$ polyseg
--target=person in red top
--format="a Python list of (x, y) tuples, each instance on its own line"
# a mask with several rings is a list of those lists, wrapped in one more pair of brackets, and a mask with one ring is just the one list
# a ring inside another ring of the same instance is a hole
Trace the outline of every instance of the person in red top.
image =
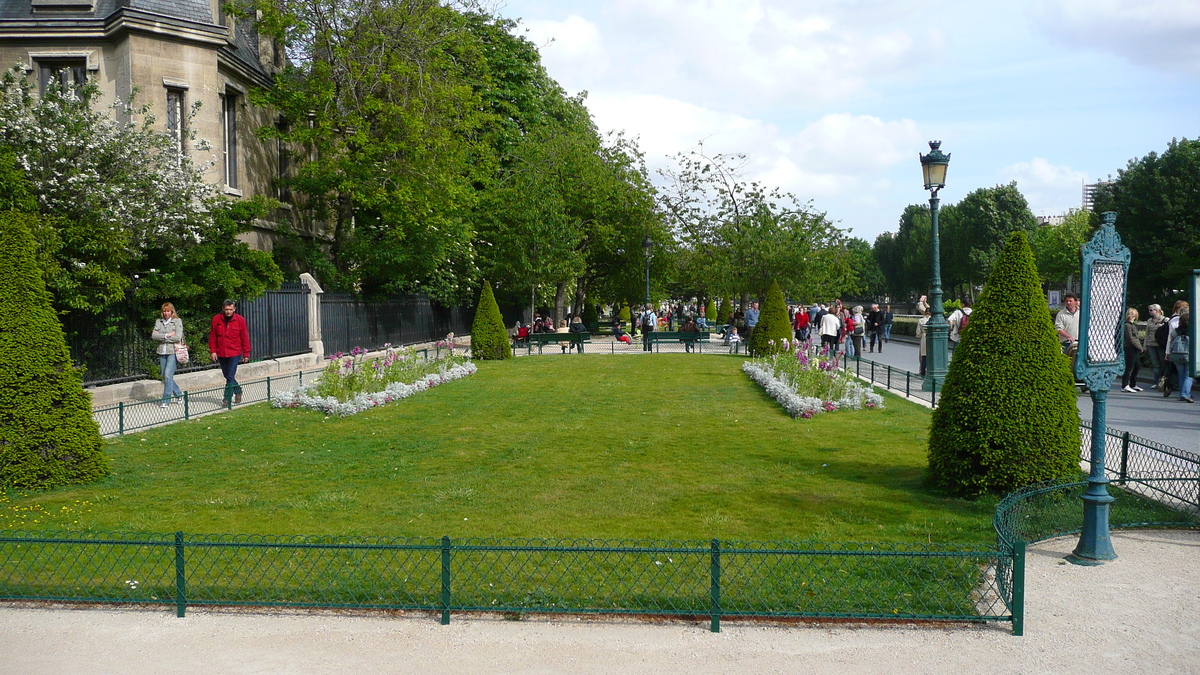
[(242, 389), (236, 380), (237, 364), (250, 358), (251, 347), (247, 324), (244, 318), (236, 313), (236, 302), (227, 298), (223, 303), (222, 312), (214, 316), (211, 323), (209, 346), (212, 359), (219, 362), (226, 384), (224, 392), (224, 403), (227, 408), (232, 398), (233, 403), (238, 404), (242, 403)]
[(797, 308), (793, 325), (795, 339), (804, 341), (808, 340), (809, 335), (810, 317), (808, 312), (802, 306)]

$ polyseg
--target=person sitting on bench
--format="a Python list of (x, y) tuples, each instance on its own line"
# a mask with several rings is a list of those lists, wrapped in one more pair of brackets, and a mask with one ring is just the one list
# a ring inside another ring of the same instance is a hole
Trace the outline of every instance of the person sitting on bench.
[[(583, 324), (579, 316), (574, 316), (568, 332), (573, 333), (588, 333), (588, 330), (585, 324)], [(584, 346), (581, 338), (578, 342), (571, 342), (567, 349), (573, 349), (577, 347), (580, 354), (584, 353)]]
[(632, 343), (630, 335), (623, 330), (622, 322), (618, 319), (613, 321), (612, 329), (615, 339), (628, 345)]
[(693, 333), (698, 335), (691, 337), (685, 337), (681, 340), (685, 346), (685, 352), (691, 353), (695, 342), (698, 337), (699, 328), (693, 317), (689, 316), (680, 328), (680, 333)]

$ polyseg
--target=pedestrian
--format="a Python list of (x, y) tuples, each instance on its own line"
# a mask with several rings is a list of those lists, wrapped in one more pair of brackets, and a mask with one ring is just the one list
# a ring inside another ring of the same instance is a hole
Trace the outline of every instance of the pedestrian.
[(1136, 308), (1130, 307), (1126, 313), (1126, 320), (1124, 326), (1124, 340), (1125, 368), (1121, 378), (1122, 384), (1122, 391), (1130, 393), (1142, 392), (1143, 388), (1137, 386), (1137, 378), (1140, 368), (1141, 353), (1145, 350), (1140, 336), (1137, 322), (1139, 314)]
[(1149, 315), (1146, 324), (1146, 330), (1144, 344), (1153, 372), (1152, 384), (1155, 389), (1161, 391), (1165, 385), (1166, 369), (1168, 363), (1166, 359), (1166, 345), (1159, 342), (1157, 338), (1158, 329), (1167, 323), (1167, 319), (1163, 314), (1161, 306), (1157, 304), (1151, 304), (1148, 308)]
[(182, 392), (174, 380), (174, 375), (179, 364), (176, 353), (176, 345), (186, 345), (182, 320), (177, 316), (173, 303), (166, 302), (161, 305), (161, 316), (155, 322), (151, 338), (159, 343), (156, 352), (159, 358), (160, 371), (164, 387), (160, 407), (167, 408), (173, 399), (182, 398)]
[(643, 342), (643, 351), (648, 352), (652, 351), (651, 333), (655, 330), (657, 323), (657, 317), (650, 304), (646, 304), (644, 310), (639, 317), (639, 324), (642, 332)]
[(821, 316), (818, 326), (818, 329), (821, 339), (823, 350), (831, 355), (836, 353), (841, 327), (841, 322), (836, 313), (826, 311)]
[(927, 356), (926, 327), (931, 317), (931, 311), (927, 306), (923, 311), (923, 315), (917, 322), (915, 335), (919, 345), (919, 373), (922, 377), (926, 376), (927, 366), (926, 367)]
[(971, 303), (969, 299), (964, 299), (961, 303), (961, 309), (955, 310), (947, 320), (950, 326), (949, 341), (950, 339), (950, 349), (954, 349), (962, 338), (962, 332), (968, 326), (972, 312)]
[(918, 314), (924, 314), (926, 310), (930, 309), (930, 305), (927, 301), (927, 295), (921, 295), (917, 303), (916, 307)]
[(847, 354), (860, 358), (863, 351), (864, 342), (864, 338), (867, 332), (868, 320), (863, 314), (864, 310), (863, 306), (855, 306), (848, 327), (848, 331), (851, 337), (850, 344), (852, 347), (853, 354)]
[(881, 354), (883, 345), (883, 336), (884, 316), (878, 304), (873, 303), (870, 311), (866, 318), (866, 331), (869, 342), (869, 351), (874, 353), (878, 342), (878, 350)]
[(794, 336), (797, 340), (806, 341), (809, 339), (809, 329), (811, 321), (810, 313), (802, 307), (796, 312), (793, 325), (794, 331)]
[[(1169, 322), (1168, 349), (1168, 357), (1174, 366), (1177, 373), (1176, 380), (1180, 393), (1180, 401), (1192, 403), (1191, 391), (1193, 382), (1190, 373), (1189, 338), (1190, 316), (1190, 305), (1185, 301), (1177, 301), (1174, 306), (1172, 316)], [(1169, 397), (1174, 387), (1169, 381), (1164, 388), (1164, 397)]]
[(750, 309), (746, 310), (745, 315), (745, 329), (742, 338), (748, 344), (752, 337), (753, 332), (758, 323), (760, 314), (758, 302), (752, 302)]
[(236, 301), (227, 298), (222, 304), (222, 312), (214, 316), (211, 323), (209, 342), (209, 348), (212, 359), (219, 362), (221, 370), (226, 382), (223, 402), (228, 407), (231, 401), (235, 404), (242, 403), (242, 389), (236, 379), (237, 368), (240, 362), (248, 361), (251, 353), (251, 345), (246, 320), (236, 312)]
[[(1073, 293), (1068, 293), (1064, 299), (1065, 309), (1059, 311), (1055, 318), (1054, 325), (1064, 353), (1069, 359), (1072, 372), (1074, 372), (1074, 363), (1078, 348), (1079, 326), (1079, 304), (1078, 297)], [(1083, 382), (1076, 380), (1075, 385), (1080, 387), (1082, 393), (1088, 393), (1088, 389)]]
[(890, 304), (885, 306), (883, 317), (884, 321), (883, 330), (883, 340), (885, 343), (890, 342), (890, 333), (894, 319), (894, 315)]

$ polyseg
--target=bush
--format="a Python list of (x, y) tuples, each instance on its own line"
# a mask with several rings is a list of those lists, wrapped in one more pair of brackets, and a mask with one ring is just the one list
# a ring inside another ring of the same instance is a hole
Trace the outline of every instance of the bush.
[(793, 333), (785, 299), (779, 285), (773, 281), (765, 296), (758, 323), (750, 335), (749, 353), (756, 356), (768, 356), (785, 351), (784, 340), (791, 341)]
[(485, 281), (480, 294), (480, 298), (472, 326), (471, 343), (471, 351), (473, 359), (486, 360), (496, 360), (512, 358), (512, 351), (509, 337), (489, 282)]
[(628, 302), (627, 301), (622, 304), (619, 314), (619, 317), (623, 325), (627, 327), (631, 325), (631, 310)]
[(103, 441), (92, 415), (90, 396), (83, 390), (80, 372), (72, 364), (63, 333), (35, 257), (35, 242), (30, 230), (36, 226), (36, 216), (12, 211), (0, 213), (0, 333), (0, 488), (44, 489), (61, 485), (89, 482), (108, 474), (108, 462), (101, 450)]
[(717, 315), (717, 323), (723, 325), (731, 323), (732, 314), (731, 309), (731, 301), (726, 298), (720, 299), (720, 303)]
[(918, 319), (912, 318), (902, 318), (898, 317), (893, 320), (891, 335), (898, 335), (915, 337)]
[(584, 308), (581, 318), (582, 322), (591, 329), (597, 326), (599, 322), (599, 316), (595, 303), (589, 302), (584, 304)]
[(1079, 474), (1080, 432), (1071, 368), (1060, 348), (1041, 289), (1031, 250), (1024, 232), (1014, 232), (997, 260), (949, 368), (939, 406), (933, 413), (929, 447), (930, 475), (938, 485), (954, 495), (972, 498), (989, 492), (1002, 493), (1042, 480)]
[(706, 304), (705, 310), (705, 318), (710, 323), (714, 323), (717, 318), (716, 299), (709, 298)]
[(960, 300), (955, 299), (943, 300), (943, 310), (944, 316), (948, 317), (953, 312), (962, 308), (962, 304)]

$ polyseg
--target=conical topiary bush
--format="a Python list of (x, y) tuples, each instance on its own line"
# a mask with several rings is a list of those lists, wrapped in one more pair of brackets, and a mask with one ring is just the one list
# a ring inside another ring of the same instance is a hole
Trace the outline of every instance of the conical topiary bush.
[(986, 493), (1008, 492), (1037, 481), (1079, 474), (1080, 445), (1079, 420), (1069, 360), (1062, 353), (1039, 280), (1031, 249), (1024, 233), (1014, 231), (997, 260), (951, 361), (937, 409), (933, 412), (929, 446), (929, 471), (936, 484), (953, 495), (972, 498)]
[(471, 343), (472, 358), (480, 360), (495, 360), (513, 358), (512, 350), (508, 334), (489, 282), (485, 281), (480, 294), (480, 298), (472, 326)]
[(716, 322), (717, 314), (716, 301), (710, 297), (706, 302), (705, 313), (705, 317), (709, 324)]
[(619, 314), (619, 318), (624, 328), (629, 329), (631, 325), (631, 310), (628, 301), (624, 301), (622, 305)]
[(784, 351), (784, 340), (790, 340), (793, 334), (788, 316), (786, 301), (777, 282), (772, 282), (761, 307), (759, 320), (750, 337), (750, 354), (754, 356), (767, 356)]
[(717, 317), (717, 323), (723, 325), (731, 323), (731, 300), (721, 297)]
[(102, 452), (102, 439), (92, 415), (90, 395), (83, 390), (80, 372), (73, 366), (61, 327), (35, 258), (35, 242), (30, 230), (36, 216), (14, 211), (0, 213), (0, 388), (0, 488), (43, 489), (61, 485), (90, 482), (108, 473), (108, 462)]

